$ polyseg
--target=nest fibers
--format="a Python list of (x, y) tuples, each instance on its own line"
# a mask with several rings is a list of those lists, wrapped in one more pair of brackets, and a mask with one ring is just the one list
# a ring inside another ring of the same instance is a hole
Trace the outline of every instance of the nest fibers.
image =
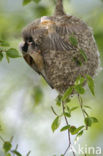
[[(23, 54), (24, 58), (29, 65), (36, 71), (44, 77), (50, 86), (51, 86), (57, 90), (61, 93), (63, 93), (68, 87), (73, 85), (78, 76), (83, 76), (84, 78), (86, 74), (87, 74), (93, 77), (95, 74), (98, 68), (99, 64), (99, 55), (97, 47), (91, 30), (88, 26), (88, 25), (78, 18), (73, 16), (66, 15), (63, 10), (62, 0), (57, 0), (55, 15), (50, 17), (46, 16), (42, 17), (41, 18), (36, 20), (32, 23), (25, 27), (23, 31), (23, 36), (26, 46), (28, 46), (28, 50), (27, 51), (23, 51)], [(31, 38), (32, 39), (31, 48), (33, 50), (30, 50), (29, 43), (26, 41)], [(38, 53), (38, 57), (36, 57), (37, 55)], [(42, 62), (42, 64), (39, 63)]]

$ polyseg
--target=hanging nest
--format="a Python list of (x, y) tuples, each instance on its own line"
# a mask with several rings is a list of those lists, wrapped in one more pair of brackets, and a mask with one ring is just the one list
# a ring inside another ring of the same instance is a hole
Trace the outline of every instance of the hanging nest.
[[(84, 78), (86, 74), (87, 74), (93, 77), (95, 74), (99, 65), (99, 55), (95, 40), (94, 39), (93, 34), (90, 27), (84, 22), (78, 18), (73, 16), (70, 16), (65, 14), (63, 9), (62, 0), (57, 0), (57, 3), (55, 12), (54, 16), (45, 16), (38, 19), (24, 28), (23, 33), (23, 37), (26, 44), (28, 38), (29, 40), (30, 36), (35, 44), (35, 48), (33, 45), (32, 47), (36, 52), (41, 59), (36, 60), (35, 57), (36, 55), (33, 56), (33, 50), (32, 51), (32, 56), (30, 53), (30, 48), (28, 48), (28, 51), (23, 53), (24, 58), (29, 65), (36, 71), (44, 77), (50, 86), (51, 86), (57, 90), (61, 93), (64, 93), (67, 88), (73, 85), (78, 76), (83, 76)], [(41, 64), (41, 68), (39, 67), (40, 62), (42, 62)]]

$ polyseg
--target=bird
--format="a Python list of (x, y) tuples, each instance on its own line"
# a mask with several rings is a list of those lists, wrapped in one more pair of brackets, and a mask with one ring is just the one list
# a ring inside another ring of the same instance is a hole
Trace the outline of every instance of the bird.
[(52, 89), (56, 89), (60, 94), (62, 94), (71, 86), (73, 86), (78, 76), (83, 76), (84, 78), (86, 74), (92, 76), (93, 78), (99, 67), (100, 61), (98, 49), (91, 29), (87, 24), (77, 17), (71, 15), (67, 15), (64, 10), (63, 5), (63, 0), (57, 0), (54, 15), (50, 16), (44, 16), (40, 18), (35, 20), (31, 23), (29, 24), (23, 29), (22, 34), (23, 41), (21, 45), (20, 46), (24, 60), (40, 75), (44, 77), (44, 78)]

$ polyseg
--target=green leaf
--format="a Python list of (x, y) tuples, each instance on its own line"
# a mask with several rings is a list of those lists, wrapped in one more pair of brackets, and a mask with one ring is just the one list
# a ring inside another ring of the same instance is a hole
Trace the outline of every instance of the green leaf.
[(74, 106), (76, 107), (72, 107), (71, 110), (72, 111), (76, 110), (77, 108), (78, 110), (78, 106)]
[(42, 101), (43, 97), (43, 92), (41, 88), (40, 87), (37, 87), (33, 88), (33, 91), (32, 96), (35, 102), (35, 105), (41, 104), (39, 103)]
[(97, 123), (98, 121), (98, 119), (94, 117), (91, 117), (93, 123)]
[(60, 95), (58, 95), (56, 99), (56, 104), (57, 106), (61, 106), (61, 102), (62, 96)]
[(65, 127), (61, 128), (60, 132), (61, 130), (61, 132), (69, 129), (70, 127), (70, 125), (66, 126), (63, 126)]
[(85, 121), (85, 123), (87, 127), (91, 127), (91, 126), (93, 122), (91, 118), (92, 117), (86, 117), (84, 123)]
[(76, 140), (81, 136), (83, 135), (83, 131), (84, 130), (80, 131), (77, 135), (75, 140)]
[(75, 133), (76, 127), (75, 126), (71, 126), (69, 130), (73, 136)]
[(76, 129), (79, 131), (85, 127), (84, 125), (79, 127)]
[(65, 92), (62, 98), (62, 101), (65, 101), (71, 94), (73, 90), (73, 87), (69, 87)]
[(84, 105), (85, 108), (92, 109), (90, 106), (86, 105)]
[(23, 6), (24, 6), (30, 3), (32, 0), (23, 0), (23, 4), (22, 2)]
[(5, 152), (6, 152), (10, 151), (12, 146), (10, 142), (6, 141), (5, 143), (4, 141), (3, 148)]
[(75, 36), (71, 35), (69, 38), (70, 43), (74, 46), (77, 46), (78, 44), (78, 42)]
[(88, 127), (92, 127), (90, 126), (94, 123), (97, 123), (98, 121), (99, 120), (94, 117), (88, 117), (86, 118), (85, 119), (85, 123)]
[(12, 48), (11, 48), (6, 51), (6, 55), (11, 58), (14, 58), (21, 57), (19, 53), (16, 49)]
[(69, 97), (65, 100), (65, 103), (69, 103), (71, 100)]
[(71, 114), (67, 112), (64, 112), (64, 116), (68, 117), (69, 119), (71, 116)]
[(87, 57), (83, 49), (80, 49), (80, 53), (83, 57), (85, 61), (87, 61)]
[(6, 41), (0, 40), (0, 46), (4, 47), (8, 47), (9, 45), (10, 44)]
[(18, 151), (14, 150), (11, 152), (13, 153), (17, 156), (22, 156)]
[(86, 74), (88, 86), (92, 94), (95, 96), (94, 87), (94, 82), (91, 76), (87, 75)]
[(71, 114), (71, 110), (67, 105), (66, 108), (69, 114), (70, 112)]
[(59, 127), (60, 123), (60, 117), (56, 117), (56, 118), (53, 122), (51, 127), (53, 132)]
[(83, 134), (83, 130), (79, 132), (77, 136), (81, 136)]
[(78, 92), (76, 93), (83, 94), (85, 93), (85, 89), (81, 86), (83, 85), (76, 85), (75, 88), (75, 90)]
[(35, 13), (36, 17), (40, 18), (42, 16), (48, 16), (49, 12), (50, 14), (50, 8), (49, 10), (48, 6), (44, 5), (40, 4), (42, 5), (35, 5), (34, 10), (35, 8)]
[(85, 82), (85, 78), (81, 76), (78, 76), (75, 82), (75, 85), (81, 85)]
[(31, 0), (35, 2), (35, 3), (39, 3), (41, 1), (39, 0)]
[(6, 156), (11, 156), (11, 154), (9, 153), (7, 153)]
[(73, 59), (75, 63), (79, 66), (83, 65), (82, 64), (82, 62), (76, 57), (73, 58)]
[(0, 61), (2, 61), (3, 57), (3, 55), (0, 51)]
[(82, 125), (84, 126), (81, 126), (75, 129), (73, 133), (73, 134), (77, 134), (80, 130), (84, 128), (86, 126)]

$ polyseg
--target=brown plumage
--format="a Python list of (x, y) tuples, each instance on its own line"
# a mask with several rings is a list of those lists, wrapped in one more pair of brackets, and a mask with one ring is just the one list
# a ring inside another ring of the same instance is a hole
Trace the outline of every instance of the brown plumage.
[(57, 0), (57, 3), (55, 12), (54, 16), (45, 16), (38, 19), (24, 28), (22, 35), (23, 35), (24, 43), (22, 47), (21, 46), (24, 58), (29, 65), (37, 72), (43, 76), (51, 87), (56, 89), (57, 90), (61, 93), (63, 93), (69, 86), (73, 85), (76, 79), (79, 75), (84, 76), (87, 74), (94, 76), (98, 67), (99, 63), (99, 58), (98, 51), (91, 29), (83, 21), (76, 17), (67, 15), (65, 14), (63, 9), (62, 0)]

